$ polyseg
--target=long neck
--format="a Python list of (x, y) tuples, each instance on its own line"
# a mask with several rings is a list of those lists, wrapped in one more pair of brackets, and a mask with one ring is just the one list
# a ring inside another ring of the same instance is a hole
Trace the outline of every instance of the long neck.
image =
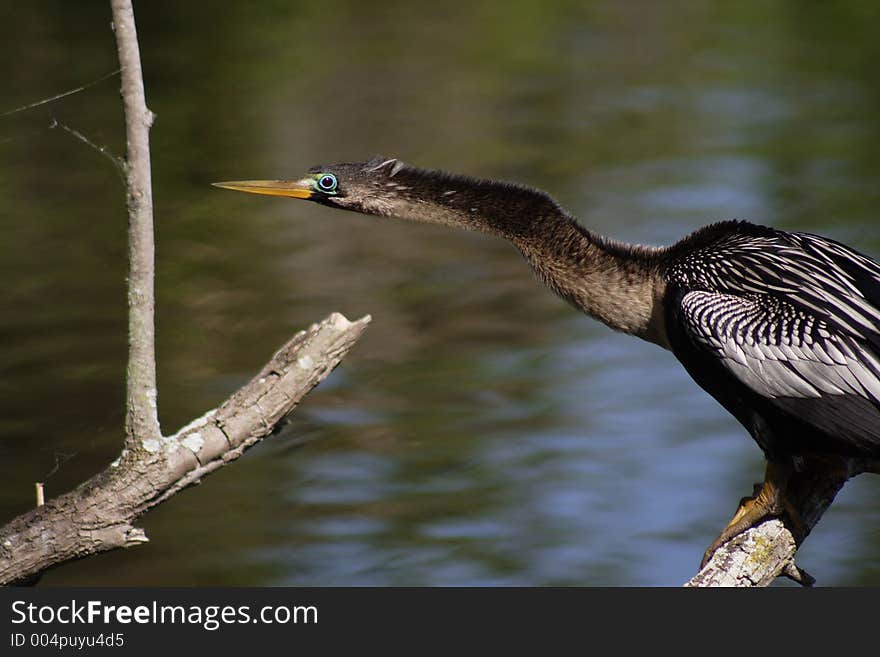
[(663, 288), (657, 260), (658, 250), (618, 243), (596, 236), (582, 227), (547, 194), (520, 186), (409, 169), (403, 171), (397, 184), (418, 191), (418, 196), (400, 198), (388, 213), (405, 219), (450, 225), (503, 237), (513, 243), (521, 252), (540, 278), (549, 288), (587, 314), (614, 328), (668, 348), (660, 304)]
[(665, 288), (657, 263), (657, 250), (615, 242), (596, 236), (579, 225), (572, 219), (566, 217), (559, 219), (544, 219), (540, 232), (527, 236), (516, 236), (511, 240), (523, 254), (540, 278), (549, 288), (584, 312), (616, 330), (634, 335), (668, 348), (662, 305), (662, 295)]

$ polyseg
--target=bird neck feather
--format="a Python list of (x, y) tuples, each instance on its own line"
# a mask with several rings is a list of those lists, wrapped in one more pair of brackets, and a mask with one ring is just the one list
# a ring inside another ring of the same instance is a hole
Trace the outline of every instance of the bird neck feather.
[[(454, 226), (506, 238), (517, 247), (543, 282), (557, 294), (584, 312), (614, 329), (634, 335), (668, 348), (662, 309), (662, 296), (665, 289), (658, 262), (659, 249), (623, 244), (596, 236), (581, 226), (546, 193), (518, 185), (474, 179), (407, 168), (394, 178), (402, 193), (386, 214), (410, 220)], [(418, 196), (409, 197), (405, 192), (418, 189)]]
[(656, 263), (659, 250), (616, 242), (594, 235), (569, 218), (554, 224), (538, 234), (513, 240), (542, 281), (552, 290), (584, 312), (612, 328), (669, 348), (666, 336), (663, 308), (664, 280)]

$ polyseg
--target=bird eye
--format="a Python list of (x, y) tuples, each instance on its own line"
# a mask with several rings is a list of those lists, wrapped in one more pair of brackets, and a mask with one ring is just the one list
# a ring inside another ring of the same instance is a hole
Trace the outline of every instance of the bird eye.
[(335, 191), (338, 185), (338, 181), (334, 175), (330, 173), (323, 173), (317, 180), (317, 185), (320, 191), (327, 192), (331, 192)]

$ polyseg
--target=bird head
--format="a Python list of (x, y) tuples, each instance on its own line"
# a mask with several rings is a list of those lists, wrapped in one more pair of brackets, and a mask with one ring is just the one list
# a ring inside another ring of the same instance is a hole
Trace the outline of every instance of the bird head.
[(392, 214), (410, 187), (398, 183), (394, 177), (407, 166), (401, 161), (378, 156), (366, 162), (313, 166), (302, 178), (295, 180), (250, 180), (213, 183), (217, 187), (256, 194), (279, 196), (308, 200), (332, 207), (351, 210), (368, 214), (388, 216)]

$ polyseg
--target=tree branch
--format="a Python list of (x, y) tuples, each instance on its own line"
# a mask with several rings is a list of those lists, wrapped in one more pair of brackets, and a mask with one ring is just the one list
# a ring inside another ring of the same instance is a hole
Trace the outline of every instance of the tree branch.
[(146, 104), (139, 49), (131, 0), (111, 0), (113, 24), (121, 70), (121, 92), (123, 100), (127, 138), (126, 167), (129, 256), (128, 302), (129, 314), (129, 357), (127, 369), (126, 420), (126, 448), (133, 453), (146, 441), (161, 438), (157, 407), (154, 307), (154, 251), (153, 212), (149, 133), (154, 117)]
[(778, 576), (784, 576), (810, 587), (815, 580), (794, 564), (796, 551), (833, 501), (848, 479), (861, 473), (877, 470), (877, 464), (869, 460), (850, 459), (843, 462), (843, 467), (821, 468), (795, 473), (789, 483), (786, 496), (801, 515), (802, 528), (795, 528), (787, 517), (769, 519), (735, 537), (719, 548), (708, 563), (692, 579), (685, 583), (684, 587), (736, 587), (769, 586)]
[(127, 133), (127, 155), (126, 170), (129, 224), (129, 358), (127, 374), (127, 410), (124, 447), (119, 457), (103, 471), (69, 492), (48, 501), (0, 528), (0, 584), (34, 583), (45, 570), (66, 562), (108, 550), (147, 543), (146, 533), (131, 524), (142, 514), (242, 455), (245, 451), (273, 432), (275, 427), (315, 385), (325, 378), (360, 337), (370, 320), (369, 315), (353, 323), (337, 313), (291, 338), (251, 381), (219, 406), (168, 437), (161, 436), (157, 415), (154, 313), (154, 247), (148, 130), (154, 117), (145, 104), (138, 45), (130, 0), (111, 0), (121, 71)]
[(141, 544), (148, 540), (144, 532), (131, 524), (141, 515), (212, 472), (233, 461), (272, 432), (277, 423), (293, 410), (307, 393), (330, 373), (363, 333), (370, 320), (369, 315), (352, 323), (340, 314), (334, 313), (321, 322), (297, 334), (282, 347), (252, 380), (219, 406), (185, 426), (173, 435), (153, 441), (145, 440), (136, 458), (122, 458), (69, 493), (57, 497), (15, 519), (0, 530), (0, 584), (24, 583), (48, 569), (66, 562), (113, 549)]

